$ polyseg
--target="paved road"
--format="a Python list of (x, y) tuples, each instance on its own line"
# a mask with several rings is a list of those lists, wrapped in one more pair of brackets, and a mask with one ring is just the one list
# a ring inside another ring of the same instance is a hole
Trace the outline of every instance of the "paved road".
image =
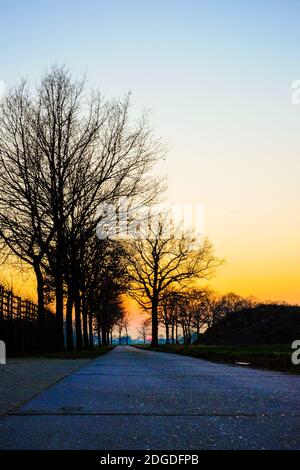
[(207, 362), (202, 360), (163, 353), (150, 352), (129, 347), (117, 347), (112, 352), (89, 363), (0, 420), (0, 449), (92, 449), (105, 450), (128, 449), (160, 449), (164, 450), (189, 449), (300, 449), (300, 377)]

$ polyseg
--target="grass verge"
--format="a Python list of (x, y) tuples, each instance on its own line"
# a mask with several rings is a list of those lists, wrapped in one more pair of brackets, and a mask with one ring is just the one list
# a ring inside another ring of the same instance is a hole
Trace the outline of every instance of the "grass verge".
[(8, 355), (11, 359), (13, 357), (24, 358), (36, 358), (59, 359), (92, 359), (103, 355), (111, 351), (115, 346), (97, 346), (89, 350), (75, 351), (77, 350), (71, 351), (52, 352), (46, 353), (29, 353), (25, 354), (25, 353), (20, 354)]
[(294, 350), (288, 345), (246, 346), (248, 347), (236, 346), (216, 346), (194, 345), (184, 346), (186, 345), (160, 345), (155, 348), (151, 348), (150, 345), (135, 345), (135, 347), (156, 351), (190, 356), (216, 362), (236, 364), (240, 362), (247, 363), (247, 367), (253, 367), (286, 372), (300, 374), (300, 365), (293, 365), (291, 361), (291, 356)]

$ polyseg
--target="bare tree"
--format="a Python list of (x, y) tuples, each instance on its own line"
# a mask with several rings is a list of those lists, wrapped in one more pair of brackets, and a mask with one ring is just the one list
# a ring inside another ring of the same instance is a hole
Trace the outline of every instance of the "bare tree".
[(41, 163), (35, 137), (33, 133), (32, 126), (34, 112), (28, 91), (24, 80), (16, 89), (10, 92), (1, 104), (0, 113), (0, 182), (1, 186), (0, 203), (0, 236), (13, 255), (32, 266), (36, 275), (38, 300), (38, 312), (39, 320), (43, 326), (44, 314), (44, 276), (42, 260), (55, 232), (49, 221), (45, 209), (45, 201), (40, 192), (39, 183), (41, 179)]
[(108, 343), (108, 337), (109, 333), (117, 323), (124, 310), (121, 298), (125, 291), (128, 282), (125, 264), (122, 255), (122, 250), (118, 242), (114, 241), (96, 239), (95, 244), (94, 260), (92, 265), (89, 265), (90, 271), (89, 275), (85, 269), (85, 282), (87, 282), (87, 289), (85, 289), (85, 296), (90, 307), (89, 317), (91, 322), (93, 316), (99, 338), (101, 334), (103, 346)]
[(229, 314), (246, 308), (250, 308), (255, 305), (255, 301), (250, 298), (243, 297), (234, 293), (230, 293), (221, 295), (211, 290), (207, 289), (205, 292), (205, 301), (207, 305), (207, 326), (209, 327), (213, 325)]
[(147, 337), (150, 333), (151, 329), (151, 318), (145, 318), (147, 319), (143, 319), (140, 324), (138, 329), (138, 333), (139, 337), (141, 337), (145, 345), (146, 344), (147, 338)]
[(174, 232), (169, 233), (166, 220), (161, 220), (154, 228), (150, 227), (149, 233), (143, 238), (143, 233), (127, 242), (127, 255), (128, 271), (131, 282), (130, 289), (131, 296), (144, 308), (151, 310), (152, 320), (152, 345), (156, 346), (158, 342), (158, 308), (170, 289), (183, 289), (193, 281), (206, 278), (211, 275), (219, 263), (214, 256), (211, 244), (207, 239), (199, 241), (187, 233), (183, 234), (178, 238)]
[(165, 335), (166, 340), (166, 344), (170, 344), (170, 328), (171, 330), (171, 337), (173, 345), (175, 341), (175, 333), (178, 332), (178, 325), (180, 318), (179, 314), (181, 310), (182, 300), (182, 295), (185, 295), (179, 291), (168, 289), (165, 293), (161, 301), (160, 309), (159, 307), (158, 312), (158, 319), (160, 324), (164, 326), (166, 334)]
[(128, 333), (129, 319), (128, 314), (124, 308), (122, 308), (119, 313), (119, 317), (116, 323), (116, 327), (118, 332), (119, 344), (120, 346), (122, 343), (122, 334), (125, 329), (125, 333), (126, 337), (128, 337)]
[(208, 288), (192, 288), (180, 293), (178, 305), (179, 309), (178, 316), (182, 329), (185, 343), (190, 344), (193, 333), (196, 333), (198, 342), (199, 342), (200, 334), (226, 316), (237, 311), (247, 308), (253, 307), (254, 303), (252, 299), (246, 298), (233, 293), (220, 295)]

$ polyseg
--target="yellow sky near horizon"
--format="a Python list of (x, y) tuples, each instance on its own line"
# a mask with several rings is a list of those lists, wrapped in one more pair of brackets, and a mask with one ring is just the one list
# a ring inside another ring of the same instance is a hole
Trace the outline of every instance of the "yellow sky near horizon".
[[(288, 244), (282, 242), (283, 230), (279, 230), (271, 239), (254, 231), (249, 231), (249, 227), (244, 227), (245, 233), (240, 225), (240, 244), (236, 245), (236, 240), (231, 238), (232, 225), (239, 223), (235, 216), (229, 216), (217, 214), (211, 215), (207, 219), (207, 233), (213, 240), (217, 256), (224, 258), (225, 262), (217, 271), (210, 281), (203, 281), (203, 285), (208, 285), (220, 293), (224, 293), (233, 291), (241, 295), (247, 296), (251, 295), (261, 300), (285, 301), (291, 303), (300, 303), (299, 291), (300, 277), (299, 273), (300, 257), (298, 250), (299, 242), (297, 235), (291, 236)], [(11, 267), (1, 271), (0, 282), (12, 288), (17, 295), (36, 301), (35, 282), (34, 274), (28, 270), (24, 271)], [(145, 314), (133, 300), (126, 298), (126, 307), (130, 317), (130, 332), (135, 336), (139, 324)], [(220, 224), (224, 229), (220, 233)]]

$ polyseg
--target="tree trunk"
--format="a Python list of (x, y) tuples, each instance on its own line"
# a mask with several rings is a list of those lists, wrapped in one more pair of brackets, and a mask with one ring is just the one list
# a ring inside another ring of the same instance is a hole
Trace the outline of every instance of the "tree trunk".
[(166, 326), (166, 344), (169, 344), (169, 326), (167, 322), (165, 326)]
[(59, 274), (57, 271), (55, 278), (55, 283), (56, 305), (56, 314), (57, 336), (57, 350), (64, 350), (64, 344), (63, 315), (64, 305), (63, 300), (64, 296), (63, 287), (63, 277), (61, 271)]
[(89, 348), (89, 344), (88, 327), (87, 312), (86, 299), (83, 298), (82, 303), (82, 310), (83, 328), (83, 333), (84, 345), (84, 349), (88, 349)]
[(81, 317), (81, 303), (80, 294), (78, 288), (76, 288), (75, 291), (74, 295), (75, 309), (75, 317), (76, 337), (76, 349), (78, 350), (82, 350), (83, 346), (82, 338)]
[[(54, 276), (56, 303), (56, 314), (57, 336), (57, 344), (58, 350), (64, 350), (64, 327), (63, 323), (64, 309), (64, 297), (63, 280), (64, 282), (63, 273), (63, 259), (64, 247), (63, 232), (61, 218), (58, 216), (56, 223), (57, 232), (56, 233), (57, 238), (55, 254), (55, 276)], [(62, 213), (61, 207), (58, 211), (58, 215)]]
[(90, 311), (88, 316), (89, 324), (89, 342), (90, 348), (93, 348), (94, 346), (93, 329), (93, 322), (92, 311)]
[(66, 310), (66, 338), (67, 348), (68, 350), (72, 350), (74, 349), (73, 328), (73, 306), (74, 302), (73, 295), (73, 290), (71, 286), (68, 286), (68, 296)]
[(176, 343), (175, 342), (174, 331), (174, 321), (172, 321), (171, 333), (172, 337), (172, 344)]
[(197, 332), (196, 330), (197, 336), (197, 343), (201, 342), (199, 341), (200, 337), (200, 325), (198, 321), (197, 324)]
[(106, 330), (103, 326), (102, 329), (102, 345), (105, 346), (107, 345), (107, 335)]
[(152, 304), (152, 338), (151, 347), (155, 347), (158, 346), (158, 303), (156, 299), (153, 299)]
[(47, 348), (45, 343), (46, 339), (45, 330), (45, 316), (44, 293), (44, 281), (43, 274), (41, 270), (40, 264), (38, 261), (34, 263), (34, 269), (36, 277), (37, 285), (38, 307), (38, 313), (39, 335), (39, 343), (38, 348), (41, 353)]

